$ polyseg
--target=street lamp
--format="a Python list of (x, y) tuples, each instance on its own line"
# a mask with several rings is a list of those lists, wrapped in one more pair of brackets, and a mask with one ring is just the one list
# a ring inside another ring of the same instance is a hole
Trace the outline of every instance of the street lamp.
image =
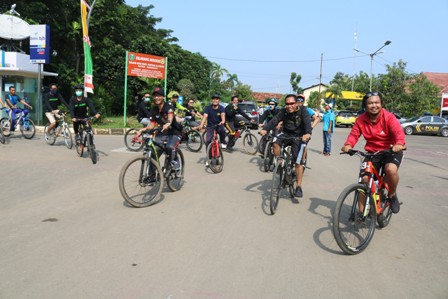
[(390, 39), (389, 41), (388, 39), (381, 47), (374, 52), (370, 54), (366, 53), (363, 52), (357, 49), (353, 49), (356, 51), (370, 56), (371, 60), (370, 71), (370, 91), (372, 91), (373, 70), (373, 59), (375, 55), (380, 54), (381, 54), (380, 50), (391, 43)]

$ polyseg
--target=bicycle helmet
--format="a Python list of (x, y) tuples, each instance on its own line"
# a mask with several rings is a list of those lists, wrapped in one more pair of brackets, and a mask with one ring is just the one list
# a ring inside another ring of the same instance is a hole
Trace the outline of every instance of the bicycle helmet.
[(273, 98), (271, 98), (267, 100), (266, 103), (268, 104), (272, 102), (275, 104), (276, 107), (278, 104), (278, 103), (277, 99)]

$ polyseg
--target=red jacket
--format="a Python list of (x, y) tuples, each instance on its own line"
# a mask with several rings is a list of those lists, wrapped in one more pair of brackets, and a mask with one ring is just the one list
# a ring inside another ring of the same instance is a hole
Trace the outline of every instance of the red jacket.
[(404, 146), (405, 144), (405, 134), (399, 122), (393, 114), (382, 108), (378, 120), (374, 124), (370, 121), (369, 114), (366, 112), (360, 115), (355, 122), (353, 127), (345, 143), (349, 145), (353, 148), (362, 134), (366, 141), (365, 150), (371, 152), (385, 150), (389, 149), (391, 145), (400, 144)]

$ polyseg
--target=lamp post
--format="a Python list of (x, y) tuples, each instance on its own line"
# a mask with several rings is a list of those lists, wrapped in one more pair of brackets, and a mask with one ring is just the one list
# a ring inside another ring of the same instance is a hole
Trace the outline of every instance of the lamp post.
[(373, 59), (375, 55), (380, 54), (381, 54), (380, 50), (391, 43), (390, 39), (389, 41), (388, 39), (381, 47), (374, 52), (370, 54), (366, 53), (363, 52), (357, 49), (353, 49), (356, 51), (365, 54), (369, 55), (371, 59), (370, 72), (370, 91), (372, 91), (373, 72)]

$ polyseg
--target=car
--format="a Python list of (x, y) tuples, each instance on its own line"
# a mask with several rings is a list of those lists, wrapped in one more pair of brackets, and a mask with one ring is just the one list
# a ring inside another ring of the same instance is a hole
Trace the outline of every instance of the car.
[(421, 116), (419, 117), (414, 117), (400, 124), (406, 135), (416, 134), (429, 135), (440, 135), (444, 137), (448, 137), (448, 120), (438, 116)]
[(395, 112), (392, 112), (393, 115), (394, 113), (394, 115), (399, 121), (401, 123), (405, 122), (407, 119), (403, 117), (399, 114)]
[[(254, 121), (252, 127), (251, 125), (251, 129), (258, 129), (259, 116), (258, 111), (259, 109), (255, 102), (249, 101), (243, 101), (238, 104), (238, 105), (242, 110), (243, 111)], [(236, 113), (235, 122), (246, 121), (248, 120), (241, 115)]]
[(349, 127), (353, 126), (355, 122), (357, 117), (356, 116), (353, 112), (349, 111), (339, 111), (335, 119), (336, 125), (337, 126), (344, 126)]

